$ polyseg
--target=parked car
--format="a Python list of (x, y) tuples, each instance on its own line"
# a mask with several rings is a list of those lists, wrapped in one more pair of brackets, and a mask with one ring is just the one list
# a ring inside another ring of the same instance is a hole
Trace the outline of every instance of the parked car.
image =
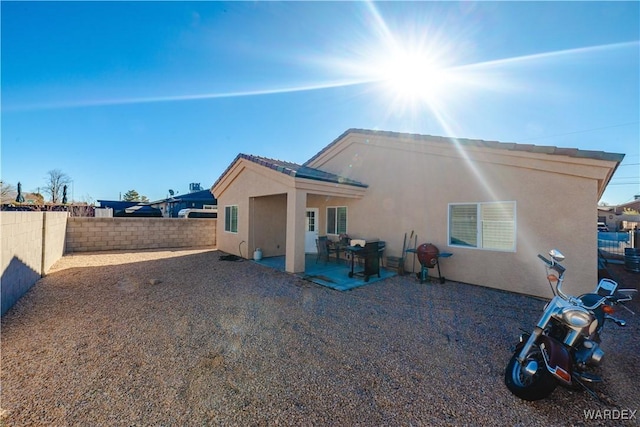
[(602, 222), (598, 222), (597, 225), (597, 230), (600, 232), (608, 232), (609, 230), (606, 224)]
[(162, 217), (162, 210), (146, 205), (136, 205), (134, 206), (128, 207), (123, 210), (114, 211), (113, 216), (116, 217)]
[(185, 209), (181, 209), (178, 213), (178, 218), (217, 218), (217, 208), (202, 209), (190, 208)]

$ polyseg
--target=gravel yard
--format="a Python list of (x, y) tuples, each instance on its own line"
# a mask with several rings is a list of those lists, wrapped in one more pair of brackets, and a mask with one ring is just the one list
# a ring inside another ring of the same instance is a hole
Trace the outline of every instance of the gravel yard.
[[(503, 384), (504, 370), (521, 327), (530, 332), (545, 303), (538, 299), (453, 282), (420, 284), (411, 276), (397, 277), (344, 292), (334, 291), (250, 261), (232, 262), (219, 260), (219, 252), (212, 250), (178, 250), (128, 253), (77, 254), (63, 257), (2, 319), (0, 424), (11, 426), (55, 425), (114, 426), (151, 425), (512, 425), (640, 425), (640, 412), (632, 420), (596, 421), (585, 419), (585, 410), (640, 410), (640, 318), (620, 309), (617, 314), (629, 322), (625, 329), (608, 323), (603, 334), (604, 363), (600, 371), (606, 382), (596, 389), (609, 406), (584, 393), (559, 388), (546, 400), (532, 403), (516, 399)], [(631, 307), (640, 312), (638, 300)]]

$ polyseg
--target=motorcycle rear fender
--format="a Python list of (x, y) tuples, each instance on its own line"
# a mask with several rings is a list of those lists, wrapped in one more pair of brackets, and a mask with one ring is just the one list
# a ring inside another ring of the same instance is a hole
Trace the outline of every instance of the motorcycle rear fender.
[(555, 376), (559, 380), (563, 383), (568, 385), (572, 385), (571, 376), (572, 368), (571, 370), (571, 357), (566, 347), (560, 342), (548, 336), (544, 335), (539, 338), (539, 346), (541, 350), (545, 364), (549, 372)]

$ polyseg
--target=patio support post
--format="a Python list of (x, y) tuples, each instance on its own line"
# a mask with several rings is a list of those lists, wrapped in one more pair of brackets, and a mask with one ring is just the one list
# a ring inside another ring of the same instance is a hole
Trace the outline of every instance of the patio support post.
[(305, 216), (307, 200), (307, 192), (293, 188), (287, 192), (287, 216), (286, 247), (285, 268), (287, 272), (294, 273), (303, 273), (305, 269)]

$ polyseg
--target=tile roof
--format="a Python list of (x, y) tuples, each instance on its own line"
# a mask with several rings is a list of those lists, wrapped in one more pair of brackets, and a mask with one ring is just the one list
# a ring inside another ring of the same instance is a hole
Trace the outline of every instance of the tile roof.
[(622, 210), (624, 208), (628, 208), (638, 210), (640, 210), (640, 195), (636, 195), (634, 200), (624, 203), (615, 206), (617, 212), (618, 209)]
[(212, 204), (216, 204), (217, 202), (210, 189), (206, 189), (208, 190), (203, 190), (189, 193), (179, 194), (150, 202), (149, 204), (153, 205), (168, 202), (168, 203), (191, 202), (203, 202)]
[(222, 177), (224, 177), (234, 164), (240, 159), (244, 159), (293, 177), (302, 178), (332, 183), (348, 185), (365, 188), (369, 187), (368, 185), (352, 179), (342, 177), (338, 175), (295, 163), (274, 159), (258, 156), (240, 153), (229, 166), (221, 175), (219, 179), (215, 182), (212, 188), (216, 186)]
[(101, 200), (97, 200), (101, 208), (111, 208), (115, 211), (123, 210), (130, 207), (138, 205), (143, 203), (136, 201), (123, 201)]
[(214, 202), (216, 201), (212, 193), (208, 190), (203, 190), (194, 192), (175, 195), (171, 197), (172, 201), (201, 201)]
[(619, 164), (624, 159), (624, 154), (611, 153), (602, 151), (583, 150), (572, 148), (564, 148), (552, 146), (541, 146), (532, 144), (510, 143), (472, 139), (436, 136), (386, 131), (350, 128), (316, 154), (302, 165), (290, 162), (240, 153), (221, 175), (211, 188), (215, 187), (239, 159), (244, 159), (280, 172), (290, 176), (365, 188), (369, 186), (361, 182), (313, 168), (308, 165), (350, 134), (356, 134), (408, 139), (419, 141), (440, 142), (449, 144), (453, 142), (465, 146), (482, 147), (512, 151), (527, 152), (538, 154), (561, 155), (578, 158), (612, 161)]
[(425, 135), (387, 131), (381, 131), (362, 129), (355, 129), (353, 128), (346, 131), (316, 154), (303, 165), (307, 165), (319, 157), (330, 148), (350, 134), (358, 134), (376, 136), (383, 136), (397, 138), (412, 139), (418, 141), (424, 141), (448, 143), (454, 141), (464, 146), (472, 146), (542, 154), (559, 155), (563, 155), (571, 157), (621, 162), (624, 158), (624, 154), (611, 153), (600, 151), (583, 150), (572, 148), (563, 148), (552, 146), (541, 146), (530, 144), (510, 143), (460, 138)]

